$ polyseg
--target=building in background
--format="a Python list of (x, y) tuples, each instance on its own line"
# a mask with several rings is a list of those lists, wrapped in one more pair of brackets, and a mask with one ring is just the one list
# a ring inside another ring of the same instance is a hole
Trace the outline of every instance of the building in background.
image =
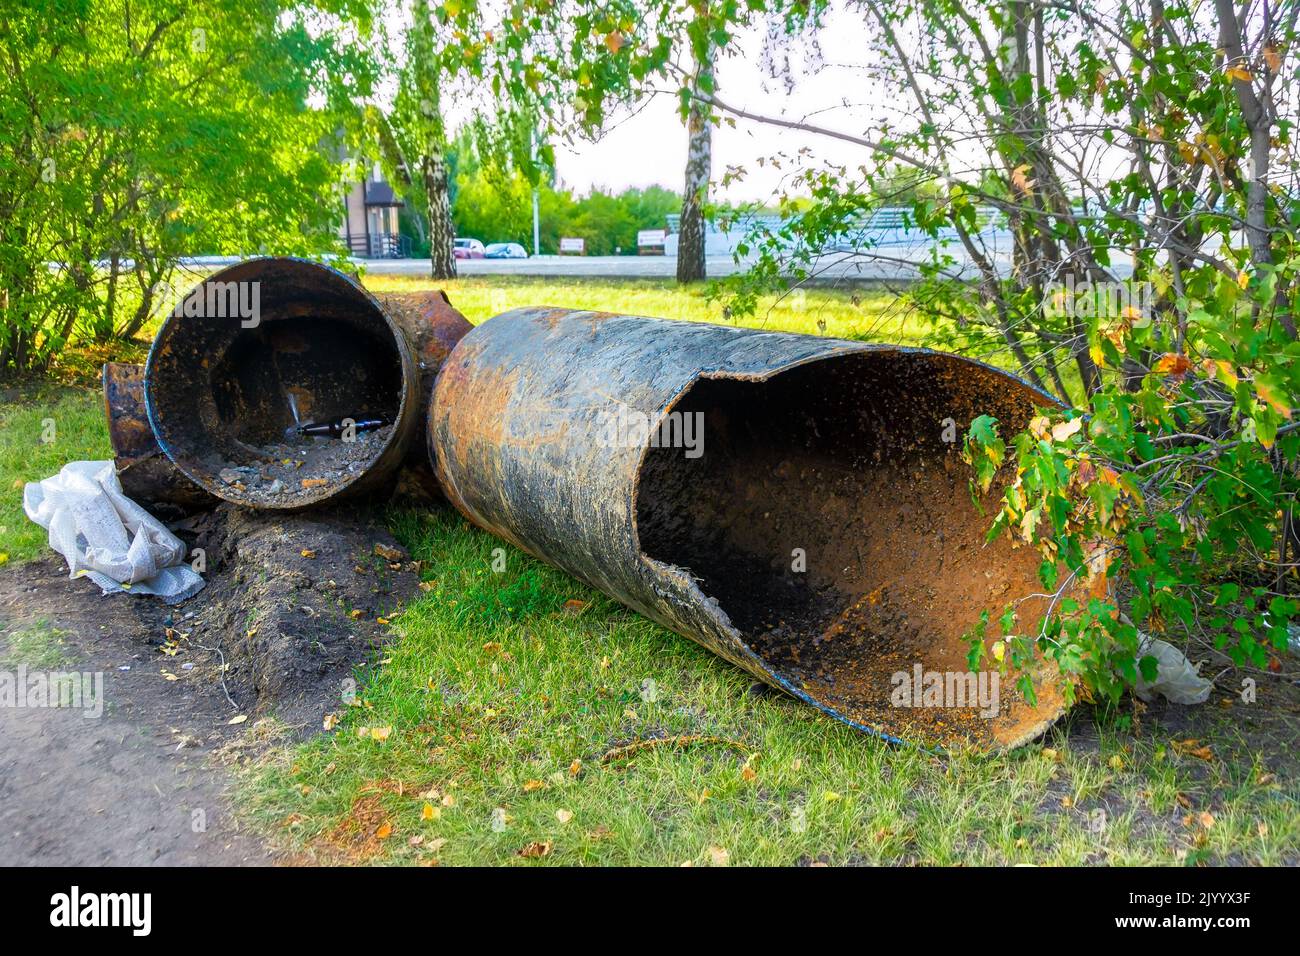
[(345, 191), (343, 216), (338, 235), (353, 256), (363, 258), (406, 258), (410, 251), (410, 240), (399, 231), (399, 213), (404, 204), (384, 177), (378, 163), (369, 163), (368, 174), (364, 180), (350, 183)]

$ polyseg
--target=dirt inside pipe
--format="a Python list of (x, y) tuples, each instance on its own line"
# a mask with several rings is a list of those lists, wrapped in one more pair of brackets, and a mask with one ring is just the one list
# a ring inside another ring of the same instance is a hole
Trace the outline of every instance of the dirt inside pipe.
[[(298, 508), (338, 494), (373, 471), (381, 458), (395, 466), (402, 456), (388, 449), (412, 429), (402, 427), (416, 406), (414, 383), (405, 380), (400, 334), (366, 293), (333, 271), (295, 261), (256, 260), (233, 268), (208, 282), (259, 287), (260, 313), (250, 322), (240, 316), (199, 314), (170, 317), (151, 352), (148, 386), (151, 413), (160, 444), (186, 474), (213, 493), (235, 503), (257, 507)], [(311, 425), (335, 425), (335, 433), (317, 438), (300, 430)]]
[[(981, 516), (970, 498), (970, 470), (960, 459), (960, 439), (977, 414), (995, 414), (1007, 436), (1023, 427), (1034, 410), (1027, 390), (1002, 376), (949, 357), (919, 354), (860, 353), (812, 362), (760, 381), (702, 378), (675, 403), (673, 412), (702, 417), (702, 454), (690, 458), (681, 447), (652, 448), (646, 456), (637, 495), (638, 530), (643, 552), (651, 558), (689, 571), (773, 672), (823, 706), (889, 737), (933, 745), (1013, 746), (1040, 732), (1061, 710), (1060, 688), (1043, 673), (1036, 677), (1037, 705), (1029, 706), (1015, 687), (1015, 676), (972, 675), (967, 660), (971, 634), (986, 610), (994, 623), (1008, 603), (1042, 591), (1037, 553), (1002, 539), (986, 544), (992, 499)], [(1046, 609), (1045, 599), (1020, 601), (1016, 633), (1033, 633)], [(992, 625), (985, 645), (990, 648), (998, 633)]]

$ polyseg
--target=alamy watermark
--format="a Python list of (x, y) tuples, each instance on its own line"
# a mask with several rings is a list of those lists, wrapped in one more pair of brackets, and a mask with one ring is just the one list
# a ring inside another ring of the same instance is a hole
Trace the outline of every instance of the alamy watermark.
[(206, 281), (180, 299), (171, 310), (173, 316), (197, 318), (238, 318), (242, 328), (256, 328), (260, 323), (260, 281), (218, 281)]
[(704, 413), (672, 411), (663, 416), (657, 423), (648, 415), (620, 404), (616, 411), (603, 411), (599, 417), (601, 447), (618, 448), (639, 448), (647, 445), (656, 448), (682, 448), (687, 459), (695, 459), (702, 456), (704, 448)]
[(84, 672), (28, 670), (27, 665), (19, 665), (15, 671), (0, 670), (0, 708), (61, 708), (81, 710), (83, 718), (92, 719), (99, 718), (103, 713), (103, 672)]
[(911, 671), (897, 671), (891, 677), (892, 689), (890, 699), (892, 706), (907, 708), (937, 708), (978, 709), (980, 717), (995, 718), (1000, 714), (1000, 674), (996, 671), (926, 671), (920, 663), (916, 663)]

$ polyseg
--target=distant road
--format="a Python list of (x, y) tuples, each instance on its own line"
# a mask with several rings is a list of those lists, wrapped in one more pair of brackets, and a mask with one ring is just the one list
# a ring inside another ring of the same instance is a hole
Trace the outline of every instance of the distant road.
[[(493, 275), (588, 278), (674, 278), (676, 273), (676, 258), (660, 256), (565, 256), (544, 255), (521, 259), (478, 259), (457, 261), (458, 274), (462, 276)], [(902, 280), (916, 277), (916, 268), (911, 263), (874, 261), (839, 253), (831, 253), (823, 257), (814, 269), (822, 281), (863, 281)], [(365, 272), (372, 275), (427, 276), (430, 268), (428, 259), (364, 259)], [(752, 262), (735, 263), (728, 255), (707, 258), (706, 270), (709, 277), (722, 277), (745, 271)]]

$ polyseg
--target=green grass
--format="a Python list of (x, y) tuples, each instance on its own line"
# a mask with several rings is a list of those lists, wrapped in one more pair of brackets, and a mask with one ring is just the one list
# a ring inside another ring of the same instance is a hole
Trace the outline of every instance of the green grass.
[[(592, 309), (692, 321), (726, 323), (733, 320), (725, 314), (722, 301), (710, 301), (704, 287), (684, 290), (665, 280), (560, 280), (486, 276), (442, 282), (405, 277), (369, 276), (364, 283), (375, 292), (406, 292), (443, 287), (454, 305), (475, 324), (501, 312), (517, 307), (549, 305), (580, 309)], [(754, 315), (734, 319), (741, 326), (901, 344), (918, 344), (928, 328), (906, 305), (884, 291), (868, 289), (842, 290), (818, 287), (780, 297), (763, 296)]]
[(9, 666), (23, 665), (35, 669), (51, 669), (59, 667), (68, 662), (69, 658), (63, 642), (63, 632), (51, 626), (47, 619), (39, 619), (9, 634), (5, 643), (0, 645), (0, 663)]
[[(1203, 741), (1214, 750), (1211, 762), (1177, 752), (1169, 735), (1077, 713), (1040, 743), (1000, 757), (893, 749), (783, 697), (751, 692), (752, 677), (466, 523), (448, 509), (391, 513), (394, 531), (421, 561), (429, 587), (391, 623), (396, 641), (364, 675), (357, 704), (341, 708), (333, 730), (303, 744), (274, 748), (242, 773), (238, 795), (248, 815), (295, 859), (354, 862), (514, 864), (905, 863), (1295, 863), (1300, 855), (1297, 781), (1286, 769), (1264, 762), (1237, 730), (1240, 714), (1229, 708)], [(109, 454), (97, 390), (48, 389), (11, 395), (0, 406), (0, 551), (18, 561), (42, 550), (46, 534), (21, 515), (21, 483), (55, 473), (68, 460)], [(474, 321), (519, 304), (555, 304), (718, 321), (718, 311), (700, 295), (653, 282), (545, 282), (475, 278), (450, 284), (451, 300)], [(801, 302), (767, 303), (749, 324), (816, 333), (819, 317), (831, 335), (914, 342), (923, 331), (881, 295), (812, 290)], [(654, 745), (604, 764), (608, 751), (634, 742), (681, 736), (706, 738), (688, 747)], [(428, 288), (428, 281), (373, 279), (376, 290)], [(56, 422), (53, 442), (40, 441), (46, 418)], [(506, 570), (492, 571), (496, 548), (505, 549)], [(518, 855), (534, 843), (548, 847), (545, 856)]]
[[(780, 696), (751, 693), (752, 677), (443, 511), (393, 514), (393, 527), (436, 583), (393, 622), (397, 640), (329, 734), (275, 754), (247, 775), (242, 793), (254, 818), (296, 852), (328, 861), (469, 864), (706, 864), (723, 857), (734, 864), (867, 863), (993, 864), (1173, 863), (1228, 859), (1264, 863), (1293, 859), (1300, 840), (1293, 782), (1259, 784), (1263, 771), (1246, 755), (1211, 764), (1175, 753), (1169, 741), (1103, 726), (1099, 742), (1075, 746), (1068, 724), (1042, 743), (999, 758), (960, 753), (942, 759), (914, 749), (893, 749)], [(633, 741), (682, 736), (707, 738), (691, 747), (653, 746), (605, 764), (602, 756)], [(1182, 819), (1203, 810), (1215, 817), (1211, 828)], [(493, 549), (506, 548), (506, 571), (492, 571)], [(532, 844), (549, 845), (544, 858), (519, 855)]]
[(84, 387), (52, 387), (41, 390), (24, 390), (20, 400), (0, 402), (0, 563), (28, 559), (47, 549), (48, 533), (27, 518), (22, 506), (24, 484), (56, 474), (68, 461), (106, 459), (112, 457), (102, 401), (94, 390)]

